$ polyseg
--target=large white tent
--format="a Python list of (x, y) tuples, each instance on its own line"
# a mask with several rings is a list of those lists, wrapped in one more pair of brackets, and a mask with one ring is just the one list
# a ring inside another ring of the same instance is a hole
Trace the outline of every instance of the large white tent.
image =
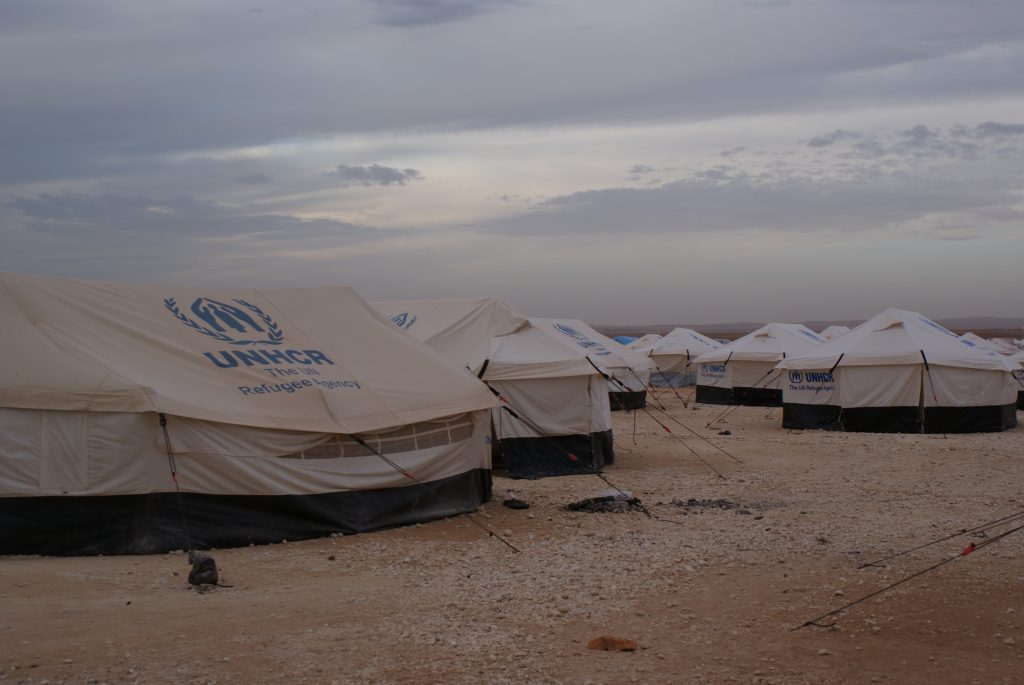
[(805, 352), (825, 341), (819, 335), (801, 324), (770, 323), (728, 344), (702, 355), (696, 360), (699, 365), (696, 394), (696, 402), (764, 406), (779, 406), (782, 402), (781, 375), (774, 367), (781, 359)]
[(890, 308), (857, 327), (842, 337), (781, 361), (778, 368), (785, 370), (783, 422), (787, 428), (815, 428), (875, 432), (965, 432), (998, 431), (1016, 425), (1016, 383), (1012, 377), (1013, 363), (1001, 355), (959, 337), (919, 313)]
[[(226, 546), (361, 531), (471, 511), (489, 496), (488, 415), (495, 402), (483, 384), (396, 329), (348, 288), (237, 290), (117, 284), (0, 274), (0, 339), (4, 353), (0, 368), (0, 553), (149, 553), (188, 546), (181, 518), (186, 518), (193, 546)], [(380, 451), (412, 479), (372, 452)]]
[(674, 329), (648, 350), (648, 356), (656, 367), (651, 377), (652, 385), (664, 387), (682, 387), (696, 384), (698, 365), (695, 360), (701, 355), (720, 348), (722, 344), (691, 329), (678, 327)]
[(610, 408), (616, 410), (643, 408), (646, 404), (647, 386), (650, 382), (652, 363), (645, 355), (617, 344), (579, 319), (556, 319), (530, 317), (530, 323), (572, 348), (582, 352), (609, 378), (608, 385)]
[(527, 319), (499, 298), (459, 298), (431, 300), (374, 301), (373, 306), (412, 336), (418, 338), (454, 364), (481, 378), (507, 401), (507, 409), (497, 410), (492, 414), (499, 455), (510, 477), (529, 478), (590, 472), (614, 461), (611, 419), (606, 381), (584, 353), (531, 324)]

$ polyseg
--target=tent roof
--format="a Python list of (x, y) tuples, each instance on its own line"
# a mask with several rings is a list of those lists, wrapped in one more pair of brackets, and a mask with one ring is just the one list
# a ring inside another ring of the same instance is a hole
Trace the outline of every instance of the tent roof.
[(918, 313), (896, 309), (888, 309), (858, 326), (846, 335), (818, 346), (802, 354), (789, 357), (780, 364), (780, 368), (803, 369), (815, 369), (830, 368), (837, 364), (841, 366), (861, 366), (923, 364), (922, 351), (931, 365), (993, 370), (1012, 370), (1013, 365), (1000, 355), (957, 336), (940, 325)]
[(821, 331), (819, 335), (827, 340), (831, 340), (847, 333), (851, 330), (849, 327), (842, 325), (830, 325)]
[(232, 424), (302, 431), (350, 433), (377, 430), (494, 406), (488, 389), (379, 317), (352, 289), (344, 287), (270, 290), (238, 290), (108, 283), (0, 273), (0, 345), (5, 353), (0, 369), (0, 406), (10, 408), (81, 411), (154, 412)]
[(722, 347), (722, 344), (699, 333), (690, 329), (678, 327), (672, 330), (650, 350), (650, 356), (667, 355), (688, 355), (695, 358), (702, 354)]
[(654, 333), (650, 333), (644, 335), (630, 343), (626, 345), (629, 349), (644, 353), (653, 348), (657, 343), (663, 339), (663, 336)]
[(717, 349), (701, 355), (696, 361), (701, 362), (723, 361), (727, 359), (737, 361), (776, 361), (808, 351), (825, 342), (819, 335), (801, 324), (770, 323)]
[(375, 308), (415, 338), (424, 342), (451, 363), (478, 373), (487, 361), (484, 380), (504, 380), (589, 375), (597, 373), (582, 351), (572, 349), (534, 326), (516, 310), (498, 297), (478, 298), (424, 299), (381, 301), (372, 303)]
[(556, 319), (531, 317), (529, 320), (532, 325), (542, 330), (570, 348), (584, 353), (603, 371), (615, 368), (631, 368), (638, 371), (652, 369), (653, 365), (645, 355), (617, 344), (579, 319)]

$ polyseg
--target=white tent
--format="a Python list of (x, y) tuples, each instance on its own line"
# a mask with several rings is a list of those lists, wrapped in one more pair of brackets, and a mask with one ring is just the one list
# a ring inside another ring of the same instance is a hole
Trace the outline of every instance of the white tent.
[(1010, 338), (992, 338), (985, 341), (990, 349), (998, 353), (1006, 355), (1012, 355), (1022, 351), (1015, 340)]
[(690, 329), (680, 327), (673, 330), (647, 351), (656, 368), (651, 377), (653, 385), (664, 387), (682, 387), (696, 384), (698, 365), (695, 360), (702, 354), (721, 348), (722, 344)]
[[(4, 353), (0, 369), (0, 553), (144, 553), (186, 547), (165, 437), (169, 437), (193, 545), (224, 546), (361, 531), (474, 510), (489, 495), (488, 411), (496, 403), (482, 384), (399, 332), (348, 288), (237, 290), (117, 284), (0, 274), (0, 339)], [(358, 442), (355, 436), (414, 476), (414, 482)]]
[(494, 411), (493, 420), (498, 450), (509, 476), (528, 478), (589, 472), (613, 461), (611, 419), (606, 382), (582, 350), (573, 348), (536, 327), (502, 300), (495, 298), (466, 298), (458, 299), (385, 301), (372, 303), (383, 314), (451, 362), (482, 378), (508, 402), (508, 409)]
[(643, 408), (646, 404), (646, 395), (653, 365), (645, 355), (621, 346), (578, 319), (555, 319), (530, 317), (530, 324), (548, 333), (571, 348), (582, 352), (609, 378), (608, 387), (610, 406), (612, 410)]
[(875, 432), (964, 432), (997, 431), (1016, 425), (1016, 384), (1011, 374), (1014, 366), (1007, 358), (959, 337), (920, 314), (891, 308), (860, 325), (845, 336), (784, 360), (778, 366), (787, 372), (784, 387), (784, 426), (791, 428), (819, 428)]
[(843, 325), (830, 325), (821, 331), (819, 335), (826, 340), (832, 340), (845, 334), (852, 330), (848, 327)]
[(645, 354), (659, 342), (663, 339), (663, 336), (654, 333), (648, 333), (624, 346), (635, 351), (641, 352)]
[(696, 398), (697, 402), (717, 404), (737, 404), (761, 406), (779, 406), (782, 402), (781, 375), (774, 367), (781, 359), (805, 352), (825, 341), (820, 336), (801, 324), (770, 323), (717, 349), (702, 355), (696, 359), (699, 365)]
[(1012, 372), (1018, 386), (1017, 393), (1017, 409), (1024, 409), (1024, 350), (1011, 356), (1010, 360), (1019, 366)]

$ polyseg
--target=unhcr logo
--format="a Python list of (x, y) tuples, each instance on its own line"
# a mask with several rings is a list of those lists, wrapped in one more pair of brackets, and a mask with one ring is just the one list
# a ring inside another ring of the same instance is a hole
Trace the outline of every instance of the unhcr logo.
[(182, 323), (197, 332), (222, 342), (234, 345), (280, 345), (284, 339), (284, 334), (279, 326), (269, 315), (256, 305), (240, 299), (234, 299), (232, 304), (201, 297), (196, 299), (188, 309), (195, 318), (183, 312), (173, 297), (164, 300), (165, 307)]
[(790, 382), (794, 384), (798, 384), (803, 382), (803, 375), (801, 371), (797, 370), (790, 370), (788, 376)]
[(409, 329), (417, 320), (417, 315), (412, 315), (408, 312), (404, 312), (391, 317), (390, 319), (395, 325), (404, 330)]
[(602, 344), (591, 339), (577, 330), (567, 325), (557, 323), (553, 325), (556, 330), (574, 339), (578, 345), (586, 350), (592, 348), (595, 354), (602, 356), (611, 354)]

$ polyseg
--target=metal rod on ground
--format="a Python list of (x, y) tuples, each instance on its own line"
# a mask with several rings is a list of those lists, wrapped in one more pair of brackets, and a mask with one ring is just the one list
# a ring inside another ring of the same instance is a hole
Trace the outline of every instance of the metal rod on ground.
[(723, 448), (716, 444), (708, 438), (699, 434), (696, 430), (688, 426), (667, 412), (662, 411), (667, 417), (691, 433), (697, 438), (707, 443), (711, 446), (724, 454), (738, 463), (746, 463)]
[(1024, 524), (976, 544), (972, 543), (955, 556), (950, 557), (901, 579), (898, 581), (850, 602), (843, 606), (823, 614), (790, 630), (795, 631), (812, 625), (827, 628), (834, 624), (823, 625), (818, 622), (822, 620), (836, 615), (854, 606), (883, 593), (900, 585), (958, 559), (966, 556), (986, 546), (1004, 538), (1011, 534), (1024, 529)]
[(1024, 510), (981, 524), (972, 528), (964, 529), (946, 536), (928, 542), (861, 565), (856, 568), (861, 569), (878, 566), (887, 561), (934, 545), (963, 535), (975, 535), (986, 531), (992, 528), (1019, 520), (1024, 518)]

